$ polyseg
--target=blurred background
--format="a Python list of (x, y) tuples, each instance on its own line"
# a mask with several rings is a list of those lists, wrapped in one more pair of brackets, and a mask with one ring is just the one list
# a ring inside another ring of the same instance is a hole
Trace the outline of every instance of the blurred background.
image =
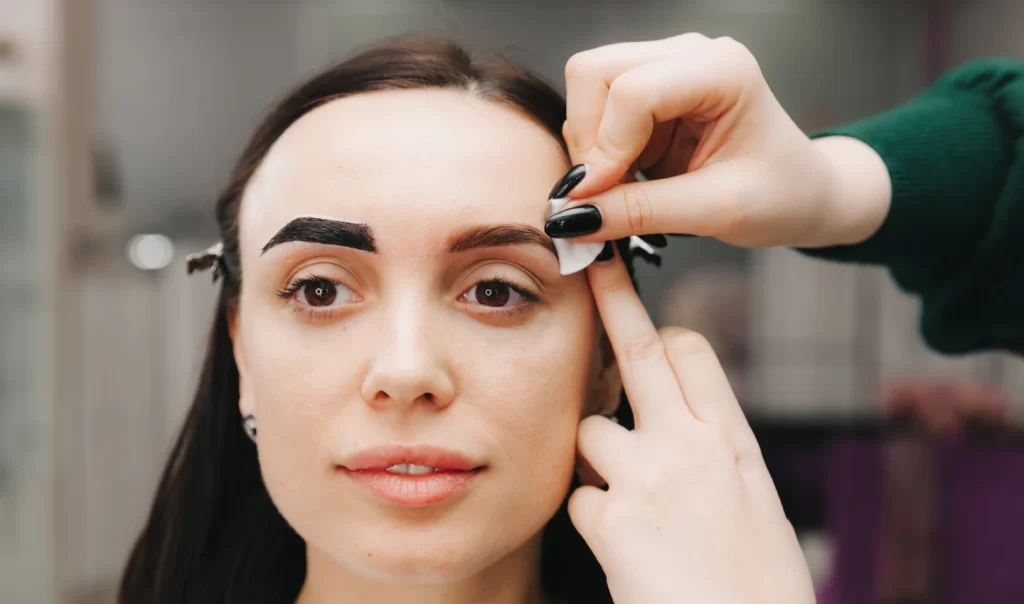
[[(214, 199), (251, 128), (280, 94), (329, 63), (379, 39), (407, 32), (443, 33), (477, 50), (501, 52), (546, 76), (562, 90), (564, 62), (575, 52), (613, 42), (662, 38), (688, 31), (737, 38), (752, 50), (781, 103), (806, 130), (855, 119), (906, 100), (946, 68), (979, 56), (1024, 56), (1024, 3), (1007, 0), (644, 0), (599, 2), (464, 0), (0, 0), (0, 603), (111, 603), (121, 566), (146, 513), (159, 472), (191, 397), (216, 293), (207, 276), (186, 278), (182, 258), (215, 242)], [(1024, 602), (1020, 564), (1024, 533), (1024, 443), (1016, 428), (1024, 411), (1024, 362), (998, 353), (946, 358), (927, 352), (917, 333), (918, 308), (879, 269), (821, 264), (784, 249), (749, 252), (702, 240), (672, 240), (662, 269), (639, 268), (644, 298), (657, 322), (687, 325), (708, 335), (724, 360), (758, 435), (788, 513), (797, 526), (824, 602)]]

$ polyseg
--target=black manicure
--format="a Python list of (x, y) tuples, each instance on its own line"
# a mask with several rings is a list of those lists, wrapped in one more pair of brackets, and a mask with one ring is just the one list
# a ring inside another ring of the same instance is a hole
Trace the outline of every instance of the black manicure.
[(603, 262), (611, 260), (614, 256), (614, 245), (611, 241), (605, 242), (605, 244), (600, 254), (596, 257), (596, 261)]
[(598, 231), (602, 225), (602, 219), (600, 211), (596, 206), (588, 204), (567, 209), (553, 215), (546, 221), (545, 231), (548, 236), (554, 238), (569, 238), (587, 235)]
[(664, 235), (660, 234), (649, 234), (647, 235), (641, 235), (640, 238), (652, 246), (658, 248), (663, 248), (667, 247), (668, 243), (667, 239)]
[(559, 199), (564, 198), (582, 181), (586, 174), (586, 166), (583, 164), (578, 164), (570, 169), (558, 182), (551, 191), (548, 199)]

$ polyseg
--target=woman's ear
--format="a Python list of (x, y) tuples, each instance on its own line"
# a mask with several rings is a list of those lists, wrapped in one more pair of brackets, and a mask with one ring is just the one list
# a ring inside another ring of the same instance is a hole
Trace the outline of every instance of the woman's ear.
[(622, 385), (621, 377), (613, 349), (606, 333), (602, 329), (599, 338), (597, 358), (599, 367), (592, 397), (592, 408), (595, 412), (607, 415), (614, 413), (620, 404)]
[(240, 330), (237, 305), (231, 304), (227, 308), (229, 333), (232, 344), (232, 349), (239, 377), (239, 410), (242, 417), (255, 413), (253, 403), (249, 395), (252, 390), (248, 382), (249, 376)]

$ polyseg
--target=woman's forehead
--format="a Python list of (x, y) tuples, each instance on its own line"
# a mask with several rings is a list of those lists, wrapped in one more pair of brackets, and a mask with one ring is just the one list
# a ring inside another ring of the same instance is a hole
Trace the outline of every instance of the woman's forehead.
[(247, 189), (243, 206), (244, 222), (260, 231), (277, 229), (298, 214), (324, 215), (368, 222), (395, 217), (396, 213), (432, 221), (440, 216), (478, 220), (485, 217), (498, 222), (543, 222), (548, 191), (568, 165), (557, 140), (535, 121), (512, 108), (458, 91), (430, 89), (379, 92), (351, 96), (328, 103), (303, 116), (276, 141)]

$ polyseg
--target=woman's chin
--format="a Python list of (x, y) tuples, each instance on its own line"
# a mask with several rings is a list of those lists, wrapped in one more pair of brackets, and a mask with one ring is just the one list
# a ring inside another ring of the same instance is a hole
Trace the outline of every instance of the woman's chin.
[(507, 552), (482, 548), (469, 542), (450, 542), (418, 543), (412, 540), (397, 538), (388, 543), (376, 540), (362, 548), (346, 547), (344, 551), (331, 556), (337, 564), (366, 579), (388, 583), (442, 584), (459, 581), (478, 573), (493, 564)]

